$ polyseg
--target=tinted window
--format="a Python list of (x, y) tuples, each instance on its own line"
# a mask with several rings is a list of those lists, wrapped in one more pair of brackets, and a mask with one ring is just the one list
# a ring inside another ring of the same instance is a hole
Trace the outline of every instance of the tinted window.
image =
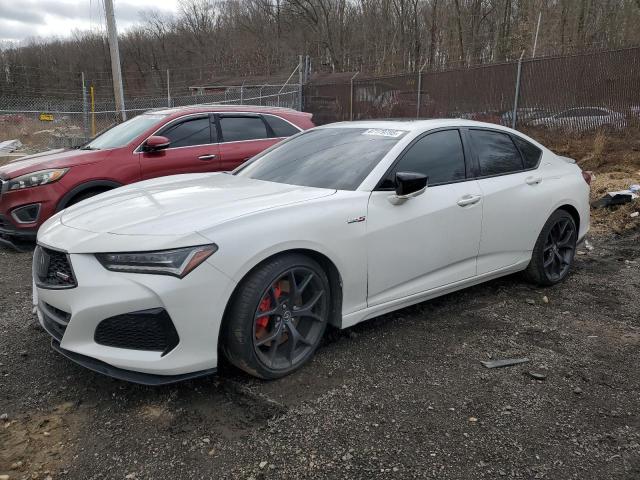
[(527, 141), (518, 137), (514, 136), (514, 140), (521, 152), (525, 169), (533, 168), (537, 167), (542, 152), (539, 148)]
[(170, 126), (158, 134), (167, 137), (170, 141), (170, 148), (200, 145), (211, 143), (210, 128), (210, 121), (208, 117), (201, 117), (186, 120)]
[(267, 122), (273, 131), (276, 137), (286, 137), (291, 136), (301, 131), (295, 127), (288, 122), (277, 116), (265, 115), (264, 118)]
[(462, 144), (458, 130), (449, 130), (430, 134), (422, 138), (411, 146), (394, 169), (394, 171), (413, 172), (423, 173), (428, 176), (428, 184), (432, 185), (461, 180), (465, 178), (465, 164)]
[(519, 153), (509, 135), (497, 132), (477, 130), (470, 130), (472, 141), (477, 154), (480, 167), (480, 176), (498, 175), (523, 170), (522, 160)]
[(234, 173), (239, 176), (280, 183), (332, 189), (355, 190), (378, 163), (387, 153), (406, 133), (406, 131), (356, 128), (323, 128), (310, 131), (284, 141), (256, 156), (253, 161), (241, 167)]
[(223, 142), (250, 140), (268, 138), (266, 127), (261, 118), (257, 117), (221, 117), (220, 120)]

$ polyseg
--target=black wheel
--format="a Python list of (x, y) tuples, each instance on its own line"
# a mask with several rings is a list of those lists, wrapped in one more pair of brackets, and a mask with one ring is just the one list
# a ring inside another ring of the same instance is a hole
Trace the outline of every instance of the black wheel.
[(274, 258), (249, 274), (240, 284), (225, 317), (221, 334), (221, 349), (230, 362), (246, 372), (261, 378), (272, 379), (284, 376), (299, 368), (310, 359), (318, 346), (328, 323), (330, 308), (330, 290), (326, 274), (316, 262), (304, 255), (292, 254)]
[(538, 238), (532, 254), (531, 262), (527, 268), (526, 273), (530, 280), (539, 285), (546, 286), (553, 285), (565, 279), (569, 272), (575, 256), (577, 237), (577, 228), (573, 217), (567, 212), (563, 210), (558, 210), (549, 217)]

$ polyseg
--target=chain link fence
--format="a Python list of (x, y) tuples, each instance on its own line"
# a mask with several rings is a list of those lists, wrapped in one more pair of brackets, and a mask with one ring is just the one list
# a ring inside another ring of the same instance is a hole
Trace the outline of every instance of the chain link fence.
[(314, 120), (319, 124), (337, 121), (380, 118), (464, 118), (523, 128), (557, 128), (578, 132), (601, 128), (620, 130), (640, 121), (640, 47), (561, 57), (526, 59), (515, 62), (436, 72), (426, 72), (371, 78), (355, 77), (350, 82), (317, 84), (311, 83), (305, 86), (305, 109), (314, 113)]
[[(316, 125), (337, 121), (379, 118), (464, 118), (523, 128), (549, 128), (583, 132), (599, 128), (621, 130), (640, 123), (640, 47), (567, 56), (529, 59), (514, 62), (443, 71), (434, 71), (379, 77), (366, 77), (357, 73), (346, 81), (329, 83), (309, 82), (303, 87), (299, 84), (213, 85), (191, 88), (191, 95), (138, 97), (125, 100), (127, 118), (151, 109), (185, 106), (200, 104), (281, 106), (313, 112)], [(6, 139), (29, 137), (30, 143), (43, 147), (74, 147), (120, 121), (113, 100), (98, 96), (92, 100), (91, 90), (65, 93), (65, 98), (20, 97), (0, 96), (0, 131)]]
[[(29, 136), (33, 144), (45, 147), (75, 147), (85, 143), (89, 139), (121, 121), (113, 100), (91, 99), (91, 92), (80, 91), (77, 99), (59, 99), (36, 97), (0, 97), (0, 129), (4, 130), (4, 136), (14, 138)], [(142, 97), (126, 99), (125, 103), (127, 119), (149, 110), (204, 104), (209, 105), (255, 105), (284, 107), (299, 109), (301, 105), (301, 89), (299, 84), (284, 84), (282, 85), (242, 85), (238, 86), (214, 85), (195, 90), (192, 95), (154, 97)]]

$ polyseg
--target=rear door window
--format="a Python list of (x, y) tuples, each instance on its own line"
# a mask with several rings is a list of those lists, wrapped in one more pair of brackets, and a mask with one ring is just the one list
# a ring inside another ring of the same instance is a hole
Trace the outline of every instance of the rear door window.
[(494, 131), (470, 129), (469, 133), (478, 159), (480, 170), (480, 176), (487, 176), (502, 175), (523, 170), (523, 163), (519, 152), (511, 138), (508, 134)]
[(158, 134), (166, 137), (170, 140), (170, 148), (202, 145), (211, 143), (210, 121), (208, 116), (203, 117), (191, 118), (171, 125)]
[(220, 121), (221, 133), (223, 142), (242, 141), (268, 138), (268, 134), (266, 126), (262, 118), (255, 116), (221, 116)]

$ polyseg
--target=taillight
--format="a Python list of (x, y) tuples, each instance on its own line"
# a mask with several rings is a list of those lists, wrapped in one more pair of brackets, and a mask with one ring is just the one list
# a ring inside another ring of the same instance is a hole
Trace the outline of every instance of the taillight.
[(582, 174), (583, 178), (588, 185), (590, 186), (592, 181), (593, 175), (591, 171), (582, 171)]

